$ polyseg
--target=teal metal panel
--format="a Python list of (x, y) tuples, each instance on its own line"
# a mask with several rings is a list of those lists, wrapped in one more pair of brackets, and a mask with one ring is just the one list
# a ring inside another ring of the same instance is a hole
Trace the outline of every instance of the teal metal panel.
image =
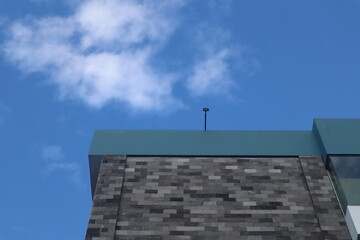
[(317, 145), (315, 137), (311, 131), (195, 131), (157, 130), (96, 130), (94, 134), (89, 154), (90, 169), (92, 192), (94, 193), (102, 155), (130, 155), (153, 156), (288, 156), (311, 155), (320, 155), (320, 151)]
[(348, 155), (355, 154), (360, 154), (360, 119), (314, 119), (314, 128), (318, 132), (318, 136), (321, 138), (321, 142), (323, 150), (327, 155), (336, 154)]
[(314, 119), (313, 127), (312, 131), (315, 138), (318, 146), (320, 150), (322, 159), (325, 165), (326, 167), (327, 165), (327, 155), (326, 150), (319, 131), (316, 124)]
[(219, 156), (287, 156), (310, 155), (320, 155), (320, 151), (317, 145), (316, 140), (311, 131), (178, 131), (156, 130), (98, 130), (95, 131), (89, 155), (149, 155), (178, 156), (190, 155)]
[(100, 165), (101, 155), (129, 155), (152, 156), (294, 156), (321, 155), (325, 163), (328, 155), (353, 155), (360, 154), (360, 119), (315, 119), (312, 131), (202, 131), (190, 130), (186, 131), (166, 130), (96, 130), (94, 134), (89, 156), (92, 183), (96, 182), (98, 169)]

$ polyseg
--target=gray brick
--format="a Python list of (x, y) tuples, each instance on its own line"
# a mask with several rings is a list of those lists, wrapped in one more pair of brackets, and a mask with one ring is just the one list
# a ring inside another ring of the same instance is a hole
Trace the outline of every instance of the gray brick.
[(285, 158), (241, 158), (231, 157), (227, 158), (193, 157), (127, 157), (105, 156), (102, 161), (86, 239), (108, 239), (122, 239), (126, 240), (141, 239), (189, 239), (193, 240), (252, 239), (349, 239), (349, 235), (326, 171), (322, 165), (321, 159), (317, 157)]

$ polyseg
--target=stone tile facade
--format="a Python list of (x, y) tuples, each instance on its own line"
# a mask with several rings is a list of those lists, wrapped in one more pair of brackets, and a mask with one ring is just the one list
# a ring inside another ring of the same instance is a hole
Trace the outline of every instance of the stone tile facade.
[(317, 160), (313, 159), (316, 157), (300, 157), (300, 160), (306, 180), (307, 185), (313, 202), (314, 207), (324, 239), (348, 239), (350, 238), (348, 229), (347, 229), (344, 217), (340, 209), (340, 206), (337, 199), (330, 181), (322, 161), (319, 156)]
[(102, 161), (95, 193), (86, 239), (192, 239), (196, 240), (231, 239), (350, 239), (346, 225), (326, 171), (319, 157), (281, 158), (242, 158), (231, 157), (227, 158), (205, 157), (138, 157), (104, 156)]
[(86, 234), (86, 239), (101, 240), (113, 240), (114, 238), (117, 219), (120, 201), (125, 170), (126, 156), (104, 156), (101, 163), (95, 193), (93, 199), (92, 209)]

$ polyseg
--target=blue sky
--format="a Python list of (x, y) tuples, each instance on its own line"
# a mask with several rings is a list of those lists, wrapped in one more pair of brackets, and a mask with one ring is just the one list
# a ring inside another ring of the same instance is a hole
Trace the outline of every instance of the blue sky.
[(0, 149), (2, 157), (0, 163), (2, 196), (0, 200), (0, 239), (72, 240), (84, 238), (91, 205), (87, 154), (94, 129), (203, 129), (203, 107), (209, 107), (208, 130), (310, 130), (313, 118), (359, 118), (360, 58), (360, 1), (320, 0), (316, 1), (220, 0), (122, 1), (118, 0), (1, 0), (0, 5)]

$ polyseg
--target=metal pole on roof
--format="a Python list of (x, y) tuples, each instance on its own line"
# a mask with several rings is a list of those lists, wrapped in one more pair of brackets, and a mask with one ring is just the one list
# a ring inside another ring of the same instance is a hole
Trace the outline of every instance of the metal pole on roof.
[(203, 108), (203, 110), (205, 114), (205, 118), (204, 121), (205, 119), (204, 124), (204, 131), (207, 131), (207, 113), (209, 110), (209, 108)]

